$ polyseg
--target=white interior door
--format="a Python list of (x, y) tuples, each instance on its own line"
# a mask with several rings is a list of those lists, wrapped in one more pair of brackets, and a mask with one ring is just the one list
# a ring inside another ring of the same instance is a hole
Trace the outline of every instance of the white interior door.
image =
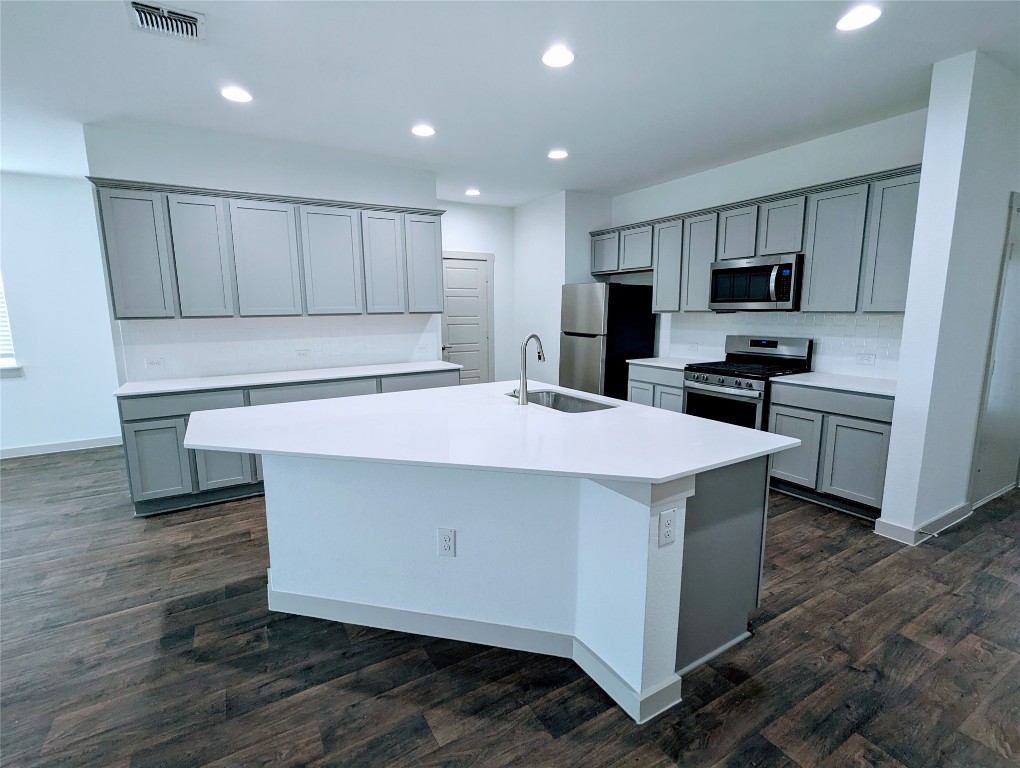
[(996, 321), (994, 326), (986, 379), (983, 405), (979, 419), (971, 477), (971, 500), (976, 506), (1009, 490), (1016, 484), (1020, 457), (1020, 196), (1015, 195), (1001, 278)]
[(491, 343), (491, 261), (487, 259), (476, 259), (448, 257), (444, 254), (443, 267), (445, 302), (442, 330), (444, 360), (462, 365), (461, 384), (468, 384), (492, 381)]

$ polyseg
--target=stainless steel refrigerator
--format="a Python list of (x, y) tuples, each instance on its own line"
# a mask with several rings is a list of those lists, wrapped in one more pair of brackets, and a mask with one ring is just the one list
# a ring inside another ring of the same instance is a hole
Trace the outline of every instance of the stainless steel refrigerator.
[(606, 283), (566, 284), (562, 287), (559, 385), (621, 399), (627, 399), (627, 359), (652, 357), (654, 353), (655, 319), (652, 309), (652, 286)]

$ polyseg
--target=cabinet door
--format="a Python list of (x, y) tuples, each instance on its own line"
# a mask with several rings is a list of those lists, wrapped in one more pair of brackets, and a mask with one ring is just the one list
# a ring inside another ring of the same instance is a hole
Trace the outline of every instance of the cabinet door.
[(367, 313), (402, 313), (406, 310), (404, 240), (401, 214), (370, 211), (362, 211), (362, 225), (366, 298)]
[(890, 429), (890, 424), (828, 414), (826, 421), (823, 471), (817, 490), (875, 507), (881, 506), (885, 477)]
[(196, 450), (195, 454), (199, 490), (203, 491), (249, 483), (253, 482), (252, 456), (249, 454), (219, 451), (212, 451)]
[(649, 406), (653, 406), (653, 385), (649, 383), (640, 381), (630, 380), (628, 383), (628, 401), (635, 403)]
[(614, 232), (596, 236), (591, 238), (592, 258), (592, 273), (617, 271), (619, 267), (619, 232)]
[(864, 287), (862, 293), (862, 311), (905, 311), (905, 306), (919, 186), (919, 173), (872, 184), (868, 226), (869, 231), (865, 263)]
[(681, 268), (683, 241), (683, 220), (653, 225), (653, 312), (675, 312), (680, 310), (681, 290)]
[(308, 314), (361, 314), (364, 310), (364, 285), (362, 271), (362, 251), (360, 211), (318, 206), (301, 205), (299, 211), (301, 230), (305, 294)]
[(235, 309), (226, 217), (226, 201), (215, 197), (177, 194), (168, 196), (171, 234), (182, 317), (234, 316)]
[(300, 276), (294, 209), (291, 205), (262, 202), (230, 201), (230, 212), (240, 311), (241, 316), (269, 316), (300, 315), (302, 311)]
[(755, 256), (755, 246), (757, 227), (758, 210), (757, 206), (750, 206), (745, 208), (722, 212), (719, 216), (717, 251), (716, 258), (720, 260), (749, 258)]
[(132, 498), (136, 502), (191, 493), (195, 490), (188, 453), (183, 444), (186, 427), (186, 418), (179, 418), (124, 423), (125, 446), (128, 462)]
[(444, 306), (441, 230), (440, 218), (433, 216), (404, 215), (406, 254), (407, 308), (409, 313), (442, 313)]
[(769, 421), (769, 431), (801, 440), (801, 445), (772, 455), (771, 473), (773, 477), (813, 489), (817, 484), (823, 425), (823, 415), (817, 412), (775, 405), (770, 408)]
[(801, 196), (772, 202), (759, 206), (758, 219), (757, 254), (762, 255), (782, 254), (800, 252), (803, 244), (804, 226), (805, 197)]
[(164, 197), (161, 193), (100, 189), (99, 194), (107, 261), (115, 316), (119, 318), (150, 318), (173, 317), (175, 313), (164, 203)]
[(655, 407), (680, 413), (683, 413), (683, 391), (682, 387), (675, 387), (664, 385), (655, 385), (654, 396), (654, 405)]
[(718, 213), (684, 219), (682, 282), (682, 299), (681, 310), (686, 311), (709, 311), (711, 275), (711, 265), (715, 259)]
[(651, 225), (634, 229), (626, 230), (620, 233), (620, 270), (649, 269), (652, 265), (652, 239), (653, 229)]
[(380, 392), (386, 393), (451, 386), (458, 386), (460, 382), (460, 370), (452, 370), (427, 373), (391, 376), (384, 376), (380, 378)]
[(864, 226), (868, 192), (867, 184), (810, 195), (808, 199), (803, 286), (801, 309), (805, 311), (834, 312), (852, 312), (856, 310), (859, 279), (863, 247)]

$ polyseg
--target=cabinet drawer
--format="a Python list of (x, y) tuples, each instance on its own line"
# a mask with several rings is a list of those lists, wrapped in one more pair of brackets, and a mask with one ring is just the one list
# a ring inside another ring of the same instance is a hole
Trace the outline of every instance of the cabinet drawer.
[(121, 398), (120, 403), (122, 418), (127, 421), (132, 420), (187, 415), (195, 411), (239, 407), (245, 406), (243, 390), (219, 390), (194, 393)]
[(441, 371), (443, 372), (406, 375), (380, 378), (380, 391), (385, 393), (437, 387), (454, 386), (459, 384), (459, 371)]
[(892, 419), (894, 400), (888, 397), (792, 385), (785, 385), (775, 382), (772, 387), (771, 402), (778, 405), (785, 405), (891, 423)]
[(351, 380), (322, 382), (257, 388), (249, 390), (249, 401), (252, 406), (261, 405), (352, 396), (378, 393), (377, 378)]
[(682, 388), (684, 380), (684, 372), (680, 370), (668, 369), (637, 364), (629, 364), (629, 380)]

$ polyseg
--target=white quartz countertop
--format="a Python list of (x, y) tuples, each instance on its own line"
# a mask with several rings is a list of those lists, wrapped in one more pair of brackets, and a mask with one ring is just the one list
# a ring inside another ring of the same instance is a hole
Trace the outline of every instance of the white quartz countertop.
[(461, 365), (440, 361), (423, 361), (416, 362), (259, 373), (128, 382), (116, 390), (114, 394), (118, 397), (216, 389), (221, 389), (348, 379), (381, 376), (435, 372), (462, 369)]
[(549, 388), (616, 405), (606, 410), (570, 414), (533, 404), (522, 406), (507, 395), (518, 383), (511, 381), (191, 413), (185, 441), (188, 448), (372, 461), (654, 483), (660, 483), (800, 445), (796, 439), (537, 383), (528, 384), (531, 391)]
[(686, 366), (691, 364), (716, 361), (722, 359), (723, 355), (716, 354), (712, 355), (699, 357), (662, 357), (627, 360), (627, 363), (637, 365), (675, 370), (684, 370)]
[(895, 397), (896, 381), (891, 379), (865, 377), (818, 372), (805, 373), (788, 375), (772, 379), (773, 386), (781, 384), (788, 384), (792, 385), (890, 397)]

